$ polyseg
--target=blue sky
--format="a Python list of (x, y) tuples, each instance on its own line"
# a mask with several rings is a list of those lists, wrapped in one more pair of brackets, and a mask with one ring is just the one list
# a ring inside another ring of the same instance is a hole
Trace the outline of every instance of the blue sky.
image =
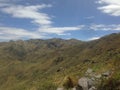
[(30, 39), (41, 39), (56, 38), (60, 38), (67, 39), (74, 38), (85, 41), (97, 39), (103, 36), (108, 34), (120, 32), (120, 0), (0, 0), (0, 41), (18, 40), (21, 39), (25, 40)]

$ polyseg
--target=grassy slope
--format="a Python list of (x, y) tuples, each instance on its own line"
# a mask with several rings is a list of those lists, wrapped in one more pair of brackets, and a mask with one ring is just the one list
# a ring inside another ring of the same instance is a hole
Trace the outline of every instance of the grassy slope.
[(47, 90), (49, 87), (49, 90), (56, 90), (56, 86), (61, 86), (64, 77), (69, 76), (73, 77), (75, 81), (79, 77), (83, 76), (87, 68), (92, 68), (96, 73), (100, 73), (113, 68), (115, 68), (115, 73), (117, 73), (113, 76), (119, 79), (120, 79), (119, 71), (120, 55), (120, 34), (111, 34), (113, 35), (106, 36), (102, 38), (99, 40), (88, 42), (83, 42), (75, 40), (67, 40), (69, 41), (59, 39), (43, 40), (39, 40), (19, 41), (13, 42), (13, 41), (6, 43), (0, 43), (0, 90)]

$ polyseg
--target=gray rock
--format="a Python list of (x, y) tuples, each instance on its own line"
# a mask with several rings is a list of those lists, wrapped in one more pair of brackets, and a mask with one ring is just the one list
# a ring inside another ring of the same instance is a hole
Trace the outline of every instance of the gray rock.
[(95, 81), (95, 78), (93, 77), (90, 79), (93, 81)]
[[(83, 77), (79, 79), (78, 84), (80, 86), (84, 89), (82, 90), (88, 90), (93, 87), (96, 83), (95, 79), (94, 78), (90, 78), (92, 79), (85, 77)], [(79, 90), (79, 89), (78, 88), (78, 90)], [(80, 90), (81, 90), (81, 89), (80, 88)]]
[(103, 76), (100, 74), (98, 75), (96, 75), (95, 78), (99, 79)]
[(91, 79), (88, 79), (87, 83), (88, 81), (88, 88), (91, 88), (95, 83), (96, 82)]
[(106, 77), (110, 76), (110, 71), (109, 71), (102, 73), (102, 76)]
[(78, 85), (82, 87), (83, 89), (84, 90), (88, 90), (88, 78), (84, 77), (80, 78), (78, 81)]
[(86, 72), (86, 74), (89, 74), (93, 72), (94, 71), (90, 68), (88, 68)]

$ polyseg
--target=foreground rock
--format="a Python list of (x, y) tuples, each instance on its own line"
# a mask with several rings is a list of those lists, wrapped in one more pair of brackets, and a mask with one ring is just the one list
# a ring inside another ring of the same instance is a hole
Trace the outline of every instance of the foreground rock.
[[(78, 80), (78, 85), (81, 86), (83, 90), (96, 90), (94, 85), (95, 83), (95, 81), (87, 77), (83, 77)], [(80, 90), (82, 89), (77, 89)]]
[[(111, 72), (109, 71), (108, 71), (101, 73), (96, 73), (90, 68), (89, 67), (85, 73), (84, 77), (81, 77), (78, 81), (77, 85), (72, 87), (68, 87), (71, 89), (69, 90), (97, 90), (97, 88), (98, 84), (102, 83), (102, 80), (105, 79), (106, 79), (111, 76)], [(65, 90), (67, 89), (61, 88), (56, 89), (59, 90)], [(71, 79), (70, 81), (72, 81)]]
[(88, 78), (84, 77), (80, 78), (78, 81), (78, 85), (82, 87), (83, 89), (84, 90), (88, 90)]

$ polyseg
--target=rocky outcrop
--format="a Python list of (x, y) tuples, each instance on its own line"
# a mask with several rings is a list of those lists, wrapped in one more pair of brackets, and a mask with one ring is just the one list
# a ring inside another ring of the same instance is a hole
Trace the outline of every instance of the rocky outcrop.
[[(106, 77), (106, 79), (110, 77), (111, 76), (111, 72), (109, 71), (108, 71), (101, 73), (97, 74), (94, 72), (92, 72), (94, 71), (90, 68), (89, 67), (85, 73), (85, 77), (80, 78), (78, 81), (78, 85), (82, 87), (82, 89), (83, 90), (97, 90), (96, 86), (101, 83), (103, 82), (101, 82), (103, 78), (105, 79)], [(81, 89), (77, 89), (80, 90), (81, 90)]]
[[(110, 78), (111, 73), (112, 72), (108, 71), (101, 73), (97, 74), (94, 72), (92, 72), (94, 71), (90, 68), (89, 67), (85, 73), (84, 77), (81, 77), (78, 81), (78, 85), (73, 88), (69, 89), (72, 90), (97, 90), (97, 87), (96, 86), (101, 83), (102, 79), (102, 78), (106, 78), (106, 80), (109, 76)], [(61, 88), (56, 89), (59, 90), (65, 90), (67, 89)]]

